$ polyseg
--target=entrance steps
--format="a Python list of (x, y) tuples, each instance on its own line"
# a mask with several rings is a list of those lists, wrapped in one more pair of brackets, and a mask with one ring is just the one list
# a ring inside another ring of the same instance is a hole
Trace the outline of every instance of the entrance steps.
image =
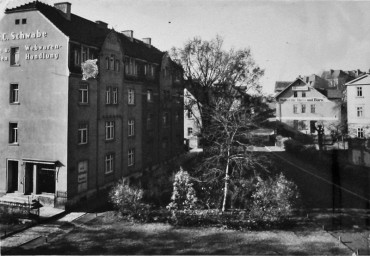
[(41, 201), (40, 202), (43, 206), (54, 207), (54, 195), (42, 195), (44, 194), (36, 195), (26, 195), (19, 193), (8, 193), (1, 197), (0, 198), (0, 203), (3, 204), (9, 204), (16, 203), (23, 204), (27, 204), (31, 203), (34, 199)]
[(6, 204), (10, 203), (14, 203), (27, 204), (32, 201), (33, 198), (30, 198), (33, 196), (29, 195), (25, 195), (18, 193), (8, 193), (1, 197), (0, 198), (0, 203)]

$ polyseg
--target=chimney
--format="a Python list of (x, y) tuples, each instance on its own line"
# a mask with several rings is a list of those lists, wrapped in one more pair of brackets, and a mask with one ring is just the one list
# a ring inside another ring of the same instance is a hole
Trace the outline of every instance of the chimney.
[(122, 31), (121, 33), (128, 37), (129, 37), (130, 40), (133, 41), (133, 30), (124, 30), (126, 31)]
[(106, 22), (100, 21), (99, 20), (94, 22), (99, 25), (97, 26), (100, 28), (108, 28), (108, 24)]
[(151, 46), (151, 38), (144, 38), (142, 39), (145, 44), (150, 48)]
[(71, 3), (67, 2), (59, 2), (61, 3), (56, 3), (55, 2), (54, 7), (57, 9), (62, 12), (65, 16), (67, 20), (71, 20)]

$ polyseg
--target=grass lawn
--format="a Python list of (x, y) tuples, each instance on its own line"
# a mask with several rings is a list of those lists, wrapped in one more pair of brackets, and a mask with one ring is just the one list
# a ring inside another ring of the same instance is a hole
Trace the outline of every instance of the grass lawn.
[(25, 247), (11, 251), (12, 254), (241, 254), (246, 255), (250, 254), (269, 255), (284, 254), (313, 255), (336, 255), (340, 254), (351, 255), (351, 251), (328, 233), (314, 227), (296, 228), (284, 231), (279, 230), (267, 231), (244, 231), (244, 232), (213, 227), (205, 228), (188, 228), (174, 227), (168, 224), (157, 223), (153, 224), (135, 224), (118, 220), (113, 212), (106, 212), (97, 218), (85, 224), (78, 224), (74, 223), (68, 228), (48, 239), (48, 244), (43, 243), (36, 247)]

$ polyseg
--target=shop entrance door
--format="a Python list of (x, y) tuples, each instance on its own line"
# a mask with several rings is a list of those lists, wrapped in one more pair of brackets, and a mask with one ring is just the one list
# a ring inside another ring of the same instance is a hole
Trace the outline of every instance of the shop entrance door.
[(38, 186), (37, 193), (50, 193), (54, 194), (55, 192), (55, 169), (49, 167), (52, 167), (49, 165), (38, 165), (37, 172)]

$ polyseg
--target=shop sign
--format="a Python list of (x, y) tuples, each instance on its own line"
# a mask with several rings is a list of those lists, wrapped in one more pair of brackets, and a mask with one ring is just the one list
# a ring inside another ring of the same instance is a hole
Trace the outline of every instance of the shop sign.
[(88, 166), (88, 162), (86, 161), (81, 161), (83, 162), (79, 162), (78, 167), (78, 192), (82, 192), (87, 190), (87, 178)]
[[(42, 45), (38, 44), (32, 44), (24, 45), (25, 54), (24, 56), (25, 60), (34, 60), (53, 59), (57, 60), (60, 58), (60, 54), (58, 52), (63, 46), (59, 44), (54, 44), (49, 44)], [(47, 37), (47, 32), (38, 30), (29, 33), (20, 31), (21, 32), (0, 33), (0, 41), (18, 40), (33, 39), (41, 39)], [(8, 47), (6, 48), (0, 48), (0, 54), (5, 53), (8, 55), (0, 55), (0, 61), (10, 61), (10, 48)], [(22, 51), (19, 52), (22, 54)]]
[(322, 98), (282, 98), (284, 99), (279, 99), (279, 102), (321, 102), (326, 101)]
[(47, 36), (47, 32), (38, 30), (34, 31), (29, 33), (20, 31), (21, 32), (2, 33), (0, 33), (0, 41), (4, 41), (15, 40), (33, 39), (46, 38)]

